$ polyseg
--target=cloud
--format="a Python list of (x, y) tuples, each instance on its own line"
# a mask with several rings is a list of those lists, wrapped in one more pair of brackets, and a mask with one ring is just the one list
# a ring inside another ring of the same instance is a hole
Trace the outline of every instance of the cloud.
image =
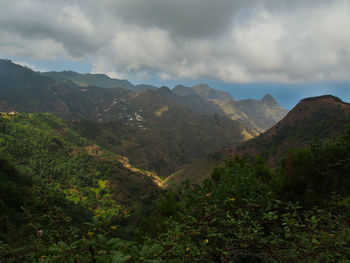
[(73, 60), (90, 60), (93, 65), (93, 72), (109, 73), (115, 77), (132, 79), (137, 78), (149, 79), (151, 75), (157, 74), (159, 78), (166, 80), (180, 78), (195, 79), (208, 78), (231, 82), (257, 82), (261, 81), (292, 82), (323, 81), (350, 81), (350, 35), (346, 33), (350, 25), (350, 2), (346, 0), (298, 0), (294, 1), (280, 0), (246, 0), (242, 1), (222, 0), (215, 1), (209, 0), (99, 0), (78, 0), (74, 1), (64, 0), (22, 0), (18, 1), (0, 0), (1, 7), (0, 14), (0, 53), (25, 58), (53, 60), (62, 57)]
[(109, 1), (109, 6), (117, 16), (121, 18), (125, 23), (138, 26), (141, 25), (147, 27), (157, 27), (169, 32), (177, 37), (189, 38), (206, 37), (210, 36), (213, 37), (224, 33), (230, 26), (234, 15), (240, 11), (242, 7), (254, 2), (255, 1), (238, 0), (234, 1), (230, 0), (222, 0), (218, 1), (206, 0), (175, 0), (130, 0), (126, 1), (121, 0), (117, 1)]
[(0, 50), (2, 54), (7, 55), (14, 55), (19, 57), (28, 58), (33, 58), (37, 60), (54, 60), (60, 57), (64, 56), (68, 56), (66, 48), (62, 43), (58, 42), (53, 39), (49, 37), (33, 38), (28, 38), (22, 34), (15, 32), (7, 31), (0, 29)]

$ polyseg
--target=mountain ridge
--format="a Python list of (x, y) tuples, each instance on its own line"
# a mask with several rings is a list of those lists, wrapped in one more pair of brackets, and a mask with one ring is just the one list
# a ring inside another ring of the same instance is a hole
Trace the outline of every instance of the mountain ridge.
[[(32, 92), (41, 92), (49, 95), (51, 89), (56, 89), (51, 99), (55, 104), (60, 106), (65, 112), (60, 116), (66, 118), (68, 113), (73, 114), (80, 111), (89, 104), (94, 106), (90, 97), (92, 92), (96, 96), (100, 97), (99, 93), (109, 94), (109, 98), (105, 97), (109, 103), (114, 102), (110, 99), (117, 93), (113, 91), (102, 90), (98, 91), (96, 88), (104, 88), (114, 90), (118, 87), (133, 93), (143, 92), (147, 90), (152, 90), (157, 92), (168, 99), (176, 101), (201, 114), (218, 114), (222, 116), (228, 115), (231, 119), (241, 121), (246, 125), (248, 129), (256, 131), (250, 135), (253, 137), (259, 134), (271, 126), (285, 114), (286, 110), (280, 107), (271, 95), (263, 98), (260, 102), (256, 100), (247, 100), (235, 101), (229, 93), (212, 88), (205, 84), (196, 85), (191, 88), (180, 85), (171, 90), (169, 88), (165, 93), (165, 87), (158, 88), (154, 86), (142, 84), (135, 86), (126, 80), (113, 79), (103, 74), (82, 74), (71, 71), (38, 73), (13, 63), (9, 60), (0, 60), (1, 72), (3, 77), (0, 81), (0, 88), (11, 88), (8, 93), (14, 93), (13, 88), (22, 88), (32, 89)], [(85, 107), (79, 102), (74, 104), (80, 105), (81, 110), (77, 110), (76, 105), (68, 105), (66, 94), (70, 93), (73, 98), (79, 96), (77, 90), (87, 93), (82, 95), (87, 103)], [(6, 111), (5, 107), (15, 103), (18, 101), (13, 101), (17, 94), (13, 94), (12, 103), (0, 99), (1, 110)], [(47, 111), (50, 112), (49, 107), (45, 109), (35, 109), (34, 100), (31, 109), (35, 112)], [(251, 105), (259, 103), (262, 105), (251, 107)], [(16, 75), (10, 75), (11, 71), (17, 72)], [(40, 88), (45, 90), (40, 90), (34, 91), (33, 88)], [(27, 89), (27, 97), (31, 92)], [(260, 112), (267, 112), (264, 116)], [(60, 93), (64, 96), (57, 97)], [(22, 99), (28, 101), (28, 97)], [(275, 114), (280, 111), (282, 114)], [(95, 117), (95, 119), (104, 119)]]
[(135, 93), (149, 89), (154, 90), (158, 88), (152, 85), (140, 84), (135, 86), (132, 83), (125, 79), (120, 79), (112, 78), (105, 74), (97, 73), (98, 74), (93, 73), (89, 73), (83, 74), (72, 71), (66, 71), (58, 72), (52, 71), (50, 72), (45, 72), (41, 73), (41, 75), (50, 77), (56, 80), (65, 82), (68, 80), (79, 86), (83, 88), (87, 88), (90, 86), (94, 86), (104, 88), (122, 88), (131, 92)]
[[(191, 87), (187, 87), (183, 85), (177, 85), (171, 91), (183, 98), (186, 98), (197, 95), (211, 104), (209, 108), (213, 114), (226, 115), (233, 120), (237, 120), (243, 122), (249, 129), (254, 130), (250, 138), (253, 138), (272, 126), (279, 120), (285, 116), (288, 111), (280, 106), (272, 96), (271, 94), (267, 94), (260, 100), (250, 99), (236, 100), (227, 92), (226, 92), (211, 88), (205, 84), (201, 84)], [(188, 106), (193, 108), (193, 103), (189, 102)], [(213, 106), (214, 103), (216, 107)]]

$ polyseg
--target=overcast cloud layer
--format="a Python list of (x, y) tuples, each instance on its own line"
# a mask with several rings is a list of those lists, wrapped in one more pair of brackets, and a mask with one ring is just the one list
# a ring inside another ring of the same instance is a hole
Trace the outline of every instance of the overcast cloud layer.
[(70, 60), (88, 60), (93, 62), (93, 72), (107, 73), (115, 77), (147, 79), (150, 75), (155, 74), (165, 80), (180, 78), (198, 79), (203, 78), (217, 79), (228, 82), (261, 82), (350, 81), (350, 0), (237, 0), (97, 0), (16, 0), (0, 0), (0, 54), (36, 60), (54, 60), (63, 57)]

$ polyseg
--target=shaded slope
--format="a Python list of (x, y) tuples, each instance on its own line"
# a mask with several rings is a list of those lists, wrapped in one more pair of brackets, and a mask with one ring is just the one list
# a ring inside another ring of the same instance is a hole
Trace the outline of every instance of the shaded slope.
[(350, 113), (350, 104), (343, 102), (336, 97), (329, 95), (314, 97), (301, 100), (287, 115), (287, 116), (259, 137), (248, 142), (239, 151), (253, 152), (253, 149), (262, 155), (266, 156), (269, 164), (274, 165), (278, 162), (280, 157), (286, 153), (290, 148), (298, 149), (306, 146), (306, 143), (315, 138), (325, 138), (335, 136), (343, 132), (345, 123), (349, 121)]
[(54, 81), (50, 78), (41, 76), (37, 73), (28, 68), (18, 65), (14, 63), (10, 60), (6, 60), (0, 59), (0, 89), (3, 94), (3, 89), (16, 88), (30, 88), (34, 86), (38, 88), (42, 87), (46, 87), (54, 84)]
[(119, 87), (127, 89), (133, 87), (133, 86), (129, 81), (125, 80), (113, 79), (103, 74), (82, 74), (71, 71), (56, 72), (52, 71), (54, 72), (46, 72), (42, 73), (42, 75), (51, 77), (52, 78), (58, 80), (65, 81), (69, 80), (73, 82), (77, 85), (83, 87), (94, 86), (106, 88), (112, 88)]
[(271, 167), (276, 167), (284, 155), (291, 149), (299, 149), (303, 148), (314, 138), (328, 138), (343, 133), (345, 124), (350, 121), (350, 104), (342, 102), (339, 98), (329, 95), (303, 99), (278, 123), (257, 138), (248, 141), (237, 147), (226, 147), (219, 151), (210, 155), (206, 158), (200, 160), (199, 163), (208, 169), (197, 171), (194, 167), (198, 166), (198, 161), (194, 161), (192, 164), (185, 166), (174, 174), (171, 177), (164, 185), (166, 187), (173, 183), (178, 183), (185, 179), (189, 179), (194, 178), (193, 182), (198, 182), (209, 176), (212, 168), (216, 165), (221, 165), (226, 158), (230, 158), (237, 154), (240, 155), (245, 155), (253, 157), (261, 155), (267, 159), (267, 164)]

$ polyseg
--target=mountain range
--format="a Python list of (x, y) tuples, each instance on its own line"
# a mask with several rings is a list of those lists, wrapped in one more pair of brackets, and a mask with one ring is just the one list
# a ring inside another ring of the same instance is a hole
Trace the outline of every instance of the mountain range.
[(112, 79), (105, 75), (97, 74), (81, 74), (69, 71), (40, 73), (13, 63), (8, 60), (0, 60), (0, 112), (9, 112), (52, 113), (69, 121), (72, 128), (82, 131), (91, 140), (102, 144), (110, 150), (118, 154), (128, 157), (131, 163), (143, 169), (152, 170), (162, 177), (166, 177), (177, 170), (183, 165), (197, 158), (202, 158), (214, 151), (226, 146), (232, 146), (254, 137), (277, 121), (278, 117), (282, 118), (287, 111), (279, 106), (270, 95), (266, 95), (262, 100), (251, 100), (235, 101), (229, 93), (213, 89), (203, 84), (189, 88), (183, 86), (184, 94), (179, 85), (172, 90), (166, 87), (157, 88), (149, 85), (133, 85), (125, 80)]
[(203, 114), (217, 114), (221, 116), (227, 116), (233, 120), (239, 120), (250, 129), (250, 139), (263, 132), (285, 116), (288, 111), (278, 105), (278, 104), (270, 94), (266, 94), (261, 100), (248, 99), (235, 101), (230, 93), (214, 89), (205, 84), (199, 84), (192, 87), (187, 87), (183, 85), (177, 85), (171, 90), (166, 87), (157, 88), (155, 86), (143, 84), (137, 85), (132, 85), (129, 81), (109, 78), (108, 76), (101, 74), (81, 74), (70, 71), (62, 72), (45, 72), (41, 74), (50, 77), (60, 82), (67, 83), (70, 81), (83, 88), (93, 86), (105, 88), (112, 88), (119, 87), (134, 93), (149, 90), (155, 91), (160, 95), (184, 105), (197, 112)]

